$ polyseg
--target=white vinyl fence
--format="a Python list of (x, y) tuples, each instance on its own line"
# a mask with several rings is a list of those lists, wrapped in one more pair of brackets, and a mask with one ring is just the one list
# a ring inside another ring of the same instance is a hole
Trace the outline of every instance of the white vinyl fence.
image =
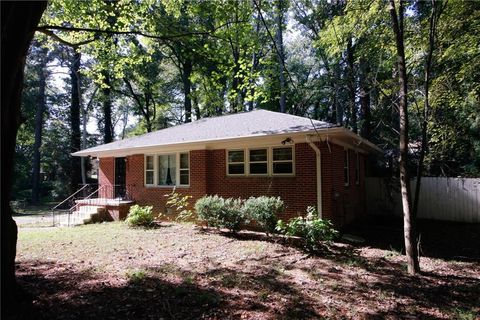
[[(465, 222), (480, 223), (480, 178), (455, 178), (433, 177), (423, 177), (421, 181), (420, 201), (418, 215), (419, 218)], [(401, 199), (398, 180), (394, 183), (389, 179), (384, 178), (368, 177), (366, 181), (367, 207), (369, 214), (392, 215), (402, 216), (402, 212)], [(415, 187), (415, 178), (411, 180), (412, 191), (412, 198), (413, 198)]]

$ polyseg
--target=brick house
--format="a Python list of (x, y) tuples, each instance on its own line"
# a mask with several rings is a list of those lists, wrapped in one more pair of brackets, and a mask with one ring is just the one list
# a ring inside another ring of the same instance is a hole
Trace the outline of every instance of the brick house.
[(246, 198), (259, 195), (279, 196), (285, 201), (286, 209), (283, 219), (304, 214), (307, 206), (316, 206), (320, 216), (331, 220), (338, 226), (346, 224), (365, 212), (365, 155), (373, 151), (380, 152), (378, 147), (343, 127), (307, 118), (263, 110), (254, 111), (207, 118), (76, 152), (73, 156), (89, 156), (99, 158), (99, 184), (103, 191), (103, 197), (113, 198), (126, 196), (141, 205), (153, 205), (156, 212), (165, 212), (166, 195), (175, 187), (177, 192), (193, 196), (192, 202), (205, 195), (217, 194), (224, 197)]

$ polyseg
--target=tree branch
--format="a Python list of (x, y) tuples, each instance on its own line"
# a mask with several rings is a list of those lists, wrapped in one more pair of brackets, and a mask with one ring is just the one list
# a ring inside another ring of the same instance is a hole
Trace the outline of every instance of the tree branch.
[(95, 39), (90, 39), (86, 40), (76, 43), (69, 42), (63, 39), (57, 35), (52, 31), (47, 29), (42, 29), (38, 30), (37, 28), (37, 31), (42, 33), (54, 39), (60, 43), (67, 46), (71, 47), (75, 49), (78, 48), (78, 47), (89, 43), (95, 41)]
[(45, 30), (49, 31), (54, 30), (66, 31), (77, 32), (92, 32), (98, 34), (119, 35), (137, 35), (145, 37), (154, 39), (165, 40), (184, 37), (196, 35), (210, 35), (211, 32), (200, 31), (196, 32), (191, 32), (179, 34), (175, 34), (167, 36), (163, 36), (148, 34), (140, 31), (134, 30), (129, 31), (111, 30), (97, 29), (93, 28), (77, 27), (69, 27), (59, 26), (45, 25), (43, 26), (38, 26), (36, 30), (42, 32)]

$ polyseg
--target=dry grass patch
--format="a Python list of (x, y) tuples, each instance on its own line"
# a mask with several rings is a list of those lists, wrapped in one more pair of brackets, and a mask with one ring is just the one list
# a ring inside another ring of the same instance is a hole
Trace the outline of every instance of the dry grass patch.
[(447, 319), (453, 317), (478, 317), (480, 302), (480, 266), (478, 262), (463, 262), (432, 258), (422, 258), (423, 275), (413, 278), (406, 275), (403, 256), (393, 251), (367, 247), (356, 247), (339, 243), (335, 244), (322, 256), (308, 256), (298, 249), (242, 233), (237, 238), (214, 232), (205, 232), (189, 224), (167, 224), (155, 229), (131, 229), (120, 223), (108, 223), (71, 228), (21, 229), (19, 235), (17, 262), (19, 282), (34, 295), (33, 311), (47, 319), (91, 318), (120, 319), (137, 318), (150, 319), (241, 319), (356, 318), (360, 319), (413, 317), (418, 318)]

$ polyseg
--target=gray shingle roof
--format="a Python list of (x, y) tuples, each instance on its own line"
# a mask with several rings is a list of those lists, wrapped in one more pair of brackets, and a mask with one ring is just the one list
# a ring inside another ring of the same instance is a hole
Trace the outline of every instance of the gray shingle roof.
[(277, 134), (302, 132), (337, 127), (337, 125), (325, 122), (292, 115), (264, 110), (257, 110), (248, 112), (232, 114), (209, 118), (205, 118), (189, 123), (175, 126), (138, 136), (94, 147), (77, 152), (72, 155), (80, 156), (108, 151), (122, 150), (145, 147), (150, 147), (175, 144), (180, 143), (210, 141), (238, 138), (252, 136), (265, 136)]

